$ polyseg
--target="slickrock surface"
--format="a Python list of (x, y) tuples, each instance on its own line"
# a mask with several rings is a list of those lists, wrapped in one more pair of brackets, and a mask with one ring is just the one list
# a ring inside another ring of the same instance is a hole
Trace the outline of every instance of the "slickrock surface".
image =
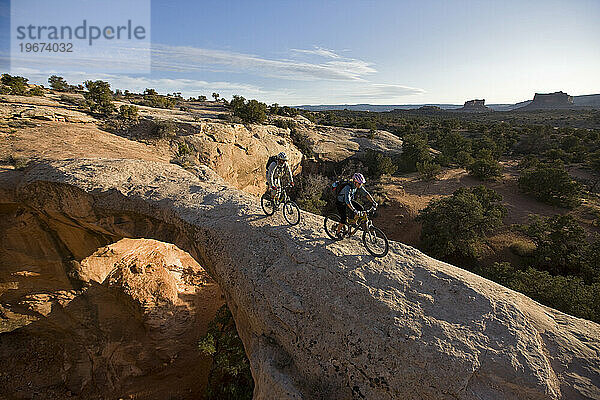
[[(524, 296), (458, 268), (432, 259), (408, 246), (393, 242), (388, 257), (373, 260), (356, 239), (333, 243), (323, 234), (322, 219), (304, 212), (301, 224), (290, 228), (279, 214), (265, 218), (256, 199), (228, 186), (209, 169), (199, 168), (195, 176), (176, 166), (141, 160), (72, 159), (38, 163), (20, 174), (13, 172), (0, 175), (0, 199), (4, 207), (19, 205), (44, 216), (50, 226), (66, 226), (92, 237), (147, 237), (171, 243), (188, 252), (211, 273), (225, 295), (249, 357), (256, 385), (255, 399), (595, 399), (600, 398), (600, 325), (544, 307)], [(60, 240), (65, 244), (73, 240), (66, 232)]]

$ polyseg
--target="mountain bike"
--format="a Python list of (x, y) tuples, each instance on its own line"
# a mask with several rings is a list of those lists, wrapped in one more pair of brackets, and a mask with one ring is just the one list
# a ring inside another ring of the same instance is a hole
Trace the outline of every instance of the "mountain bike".
[(334, 240), (341, 240), (347, 237), (354, 235), (359, 229), (363, 231), (362, 238), (363, 245), (372, 256), (377, 257), (384, 257), (389, 252), (389, 242), (387, 237), (383, 231), (373, 225), (371, 219), (377, 207), (372, 207), (368, 210), (353, 223), (349, 224), (344, 224), (341, 231), (341, 235), (337, 237), (337, 228), (341, 218), (338, 214), (334, 213), (329, 214), (325, 217), (324, 224), (325, 231), (330, 238)]
[(261, 198), (261, 206), (264, 212), (268, 216), (272, 216), (283, 204), (282, 211), (285, 219), (291, 226), (297, 225), (300, 221), (300, 210), (297, 204), (289, 198), (286, 189), (291, 185), (287, 185), (279, 189), (273, 198), (269, 193), (264, 193)]

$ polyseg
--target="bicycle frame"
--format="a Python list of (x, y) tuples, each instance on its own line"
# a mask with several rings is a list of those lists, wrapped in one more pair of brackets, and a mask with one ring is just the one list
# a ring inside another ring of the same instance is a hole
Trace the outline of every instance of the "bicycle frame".
[(348, 229), (347, 234), (347, 238), (355, 234), (359, 229), (366, 230), (372, 225), (372, 223), (368, 216), (368, 212), (367, 214), (359, 220), (357, 224), (346, 224), (346, 225)]
[(273, 200), (274, 204), (276, 205), (285, 204), (288, 199), (287, 190), (286, 192), (285, 187), (281, 187), (277, 192), (274, 197)]

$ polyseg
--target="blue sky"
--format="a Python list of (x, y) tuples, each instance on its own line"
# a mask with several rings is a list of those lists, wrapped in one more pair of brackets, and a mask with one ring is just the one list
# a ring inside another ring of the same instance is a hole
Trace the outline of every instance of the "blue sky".
[[(535, 92), (565, 91), (574, 95), (600, 93), (600, 0), (562, 1), (309, 1), (156, 1), (152, 2), (151, 34), (153, 49), (151, 74), (91, 74), (85, 68), (62, 74), (71, 81), (95, 78), (108, 79), (114, 87), (136, 90), (152, 87), (161, 92), (181, 91), (187, 96), (217, 92), (228, 98), (233, 94), (281, 104), (324, 104), (357, 103), (389, 104), (460, 103), (473, 98), (485, 98), (487, 103), (510, 103), (532, 98)], [(30, 71), (30, 80), (43, 82), (51, 71), (37, 70)], [(7, 25), (7, 13), (0, 10), (0, 23)]]

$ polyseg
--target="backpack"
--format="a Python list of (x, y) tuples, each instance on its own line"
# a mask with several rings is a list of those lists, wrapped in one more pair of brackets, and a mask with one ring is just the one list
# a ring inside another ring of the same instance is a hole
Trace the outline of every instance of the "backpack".
[(351, 184), (352, 182), (349, 180), (345, 179), (343, 180), (339, 180), (335, 181), (332, 185), (332, 189), (334, 192), (336, 198), (344, 187)]
[(271, 155), (273, 156), (270, 156), (267, 162), (266, 167), (267, 172), (268, 170), (268, 169), (272, 162), (276, 162), (277, 160), (277, 156), (275, 155)]

